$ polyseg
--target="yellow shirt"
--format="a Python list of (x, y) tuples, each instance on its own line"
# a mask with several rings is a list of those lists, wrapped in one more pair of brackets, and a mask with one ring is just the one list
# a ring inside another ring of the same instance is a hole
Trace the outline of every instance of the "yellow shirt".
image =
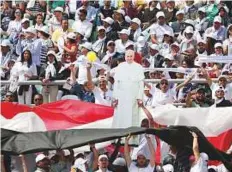
[(59, 38), (65, 34), (68, 34), (69, 32), (73, 32), (73, 29), (69, 28), (67, 28), (69, 29), (65, 32), (64, 33), (62, 29), (57, 29), (53, 32), (52, 36), (52, 40), (53, 42), (57, 42)]

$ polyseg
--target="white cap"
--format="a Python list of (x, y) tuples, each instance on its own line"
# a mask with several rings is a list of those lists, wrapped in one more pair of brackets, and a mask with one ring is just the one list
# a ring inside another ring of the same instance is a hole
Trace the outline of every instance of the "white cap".
[(217, 78), (219, 79), (224, 78), (227, 80), (228, 77), (225, 75), (221, 75)]
[(108, 159), (107, 155), (103, 154), (99, 156), (98, 161), (99, 161), (104, 158), (106, 158), (108, 161)]
[(134, 47), (134, 43), (130, 41), (131, 42), (127, 42), (125, 46), (125, 48), (129, 48), (128, 47), (133, 45)]
[(28, 22), (29, 22), (31, 21), (27, 18), (23, 18), (21, 21), (21, 23), (23, 23), (27, 21)]
[(39, 156), (38, 154), (35, 160), (36, 163), (38, 163), (38, 162), (43, 160), (47, 158), (48, 160), (48, 157), (43, 154), (39, 154)]
[(219, 43), (219, 42), (215, 44), (214, 47), (214, 48), (221, 47), (222, 47), (222, 43)]
[(115, 45), (115, 42), (111, 40), (107, 42), (107, 46), (109, 46), (110, 43), (114, 43)]
[(119, 32), (117, 33), (120, 34), (125, 34), (130, 35), (130, 31), (127, 29), (123, 29)]
[(197, 44), (201, 43), (206, 44), (206, 41), (203, 39), (198, 39), (197, 42)]
[(164, 172), (174, 172), (174, 168), (173, 165), (169, 164), (167, 164), (163, 166), (163, 168)]
[(108, 17), (102, 20), (103, 21), (111, 25), (115, 22), (114, 21), (111, 17)]
[(166, 3), (173, 2), (175, 2), (175, 0), (166, 0)]
[(89, 42), (85, 42), (85, 43), (80, 45), (80, 47), (83, 47), (89, 50), (92, 50), (92, 44)]
[(189, 19), (188, 19), (184, 21), (184, 23), (189, 24), (193, 26), (195, 25), (195, 22), (193, 20)]
[(170, 30), (166, 30), (164, 33), (164, 35), (168, 35), (169, 36), (174, 37), (174, 33), (171, 31)]
[(180, 47), (178, 43), (176, 42), (175, 42), (171, 44), (171, 47), (174, 46)]
[(185, 33), (194, 33), (194, 31), (192, 27), (191, 26), (187, 26), (185, 29)]
[(54, 50), (51, 50), (47, 52), (47, 55), (54, 55), (56, 58), (56, 54)]
[(139, 47), (144, 47), (146, 42), (146, 40), (144, 36), (139, 36), (137, 40), (136, 46), (137, 45)]
[(224, 91), (225, 93), (225, 89), (221, 86), (217, 86), (215, 89), (215, 93), (217, 91)]
[(222, 7), (228, 14), (229, 12), (229, 10), (227, 6), (225, 5), (221, 6), (219, 9), (219, 11)]
[(165, 54), (165, 59), (174, 60), (174, 58), (172, 54), (167, 54), (166, 56)]
[(68, 32), (67, 38), (74, 40), (76, 40), (76, 34), (72, 32), (70, 32), (69, 34)]
[(221, 23), (222, 21), (222, 20), (220, 16), (216, 16), (214, 19), (214, 22), (218, 22)]
[(10, 47), (12, 45), (8, 39), (4, 39), (3, 41), (2, 39), (1, 46), (5, 46), (3, 47), (8, 46)]
[(117, 9), (119, 10), (114, 10), (114, 12), (122, 14), (124, 17), (125, 15), (125, 11), (122, 9)]
[(206, 153), (202, 152), (203, 153), (200, 153), (201, 158), (205, 161), (208, 161), (209, 159), (208, 155)]
[(78, 33), (83, 36), (85, 36), (85, 32), (82, 30), (77, 30), (73, 33)]
[(150, 47), (151, 49), (159, 51), (159, 45), (155, 44), (151, 44)]
[(158, 13), (157, 11), (156, 18), (158, 19), (160, 17), (165, 17), (165, 16), (164, 12), (160, 11)]
[(54, 12), (62, 12), (63, 14), (64, 11), (62, 7), (56, 7), (54, 10)]
[(119, 157), (114, 160), (113, 165), (122, 166), (126, 166), (126, 162), (124, 158), (120, 157)]
[(85, 163), (88, 161), (82, 158), (77, 158), (79, 159), (76, 159), (74, 163), (73, 168), (76, 168), (82, 171), (83, 172), (87, 172), (85, 164)]
[(105, 31), (105, 27), (104, 26), (101, 26), (97, 27), (97, 29), (98, 31), (103, 30)]
[[(146, 85), (144, 88), (144, 91), (149, 91), (150, 89), (150, 87), (149, 89)], [(153, 71), (149, 73), (155, 72)]]
[(140, 19), (136, 18), (134, 18), (130, 21), (133, 23), (135, 23), (139, 25), (140, 27), (141, 23)]
[(50, 35), (48, 26), (43, 26), (39, 29), (38, 30), (38, 31), (43, 32), (49, 35)]
[(69, 150), (68, 149), (64, 149), (63, 152), (64, 152), (64, 156), (69, 156), (71, 154)]
[(198, 12), (201, 12), (206, 13), (206, 9), (203, 7), (202, 7), (198, 9)]
[(35, 35), (37, 34), (37, 32), (35, 28), (34, 27), (30, 27), (26, 29), (25, 32), (31, 33)]
[(184, 14), (184, 11), (183, 10), (179, 10), (176, 12), (176, 16), (180, 14)]

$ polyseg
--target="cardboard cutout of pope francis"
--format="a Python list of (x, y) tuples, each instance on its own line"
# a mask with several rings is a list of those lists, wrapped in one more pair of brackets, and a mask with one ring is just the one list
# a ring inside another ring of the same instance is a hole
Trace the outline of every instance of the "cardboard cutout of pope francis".
[(138, 104), (142, 100), (143, 96), (144, 80), (144, 74), (143, 67), (139, 64), (134, 61), (135, 52), (131, 50), (127, 50), (125, 54), (125, 58), (126, 62), (120, 63), (118, 67), (116, 67), (114, 78), (114, 84), (113, 99), (114, 97), (113, 105), (115, 109), (114, 110), (113, 122), (112, 127), (115, 128), (127, 128), (133, 126), (139, 126), (140, 121), (139, 108)]

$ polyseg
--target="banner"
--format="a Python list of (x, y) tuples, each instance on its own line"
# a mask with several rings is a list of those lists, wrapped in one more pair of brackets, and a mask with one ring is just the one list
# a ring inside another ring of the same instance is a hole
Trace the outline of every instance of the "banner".
[(232, 63), (232, 57), (231, 55), (229, 56), (198, 56), (199, 59), (198, 60), (199, 63)]
[(170, 72), (174, 72), (188, 74), (196, 73), (197, 72), (197, 68), (144, 68), (144, 72), (153, 71), (159, 71)]

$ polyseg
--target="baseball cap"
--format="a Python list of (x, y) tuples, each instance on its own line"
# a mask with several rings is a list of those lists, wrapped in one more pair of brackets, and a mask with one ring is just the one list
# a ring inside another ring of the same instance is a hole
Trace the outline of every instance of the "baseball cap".
[(31, 21), (27, 18), (23, 18), (21, 21), (21, 23), (29, 22)]
[(105, 27), (103, 26), (99, 26), (97, 29), (98, 31), (103, 30), (105, 31)]
[(171, 44), (171, 48), (173, 46), (175, 46), (179, 47), (179, 44), (176, 42), (175, 42)]
[(171, 31), (170, 30), (166, 30), (164, 33), (164, 35), (168, 35), (169, 36), (174, 37), (174, 33)]
[(203, 39), (198, 39), (197, 42), (197, 44), (201, 43), (206, 44), (206, 41)]
[(56, 56), (56, 54), (54, 50), (49, 50), (51, 51), (48, 51), (47, 55), (52, 55)]
[(37, 32), (35, 28), (34, 27), (30, 27), (26, 29), (25, 32), (31, 33), (35, 35), (36, 35)]
[(50, 35), (48, 26), (43, 26), (39, 29), (38, 30), (38, 31), (43, 32), (49, 35)]
[(200, 153), (201, 158), (205, 161), (208, 161), (209, 159), (208, 155), (206, 153), (202, 152), (203, 153)]
[(14, 94), (10, 91), (8, 91), (5, 96), (13, 96)]
[(68, 149), (64, 149), (63, 152), (64, 152), (64, 156), (69, 156), (71, 154), (69, 150)]
[(122, 14), (124, 17), (125, 15), (125, 11), (121, 9), (117, 9), (119, 10), (114, 10), (114, 12)]
[(115, 44), (115, 42), (111, 40), (107, 42), (107, 46), (110, 46), (108, 45), (112, 43)]
[(118, 31), (118, 34), (125, 34), (129, 35), (130, 33), (130, 31), (126, 29), (122, 29), (119, 33)]
[(203, 7), (202, 7), (198, 9), (198, 12), (201, 12), (206, 13), (206, 9)]
[(156, 18), (158, 19), (160, 17), (165, 17), (165, 16), (164, 12), (160, 11), (158, 13), (157, 11)]
[(62, 12), (63, 14), (64, 11), (62, 7), (56, 7), (54, 10), (54, 12)]
[(192, 27), (191, 26), (187, 26), (185, 30), (185, 33), (193, 33), (194, 32)]
[(76, 40), (76, 34), (72, 32), (70, 32), (69, 34), (68, 32), (67, 38), (74, 40)]
[(3, 41), (2, 39), (1, 46), (7, 47), (5, 46), (8, 46), (10, 47), (12, 45), (8, 39), (4, 39)]
[(151, 44), (150, 47), (151, 49), (159, 51), (159, 46), (156, 44)]
[(218, 81), (219, 80), (223, 78), (227, 80), (228, 77), (225, 75), (221, 75), (218, 77)]
[(216, 16), (214, 19), (214, 24), (216, 22), (221, 23), (222, 21), (221, 17), (220, 16)]
[(85, 163), (88, 161), (82, 158), (79, 158), (75, 160), (73, 167), (78, 169), (82, 171), (83, 172), (87, 172), (85, 164)]
[(219, 9), (220, 10), (221, 9), (223, 9), (227, 12), (225, 13), (229, 13), (229, 10), (227, 6), (226, 5), (222, 5)]
[(99, 156), (98, 161), (99, 161), (104, 158), (108, 160), (108, 159), (107, 155), (103, 154)]
[(134, 18), (130, 21), (133, 23), (135, 23), (139, 25), (140, 27), (141, 23), (140, 19), (136, 18)]
[(167, 54), (165, 57), (165, 59), (174, 60), (174, 58), (172, 54)]
[(122, 166), (126, 166), (126, 162), (124, 158), (120, 157), (119, 157), (114, 160), (113, 165)]
[(169, 164), (167, 164), (163, 166), (163, 168), (164, 172), (174, 172), (174, 168), (173, 165)]
[(81, 48), (83, 48), (83, 47), (89, 50), (93, 49), (92, 48), (92, 44), (89, 42), (85, 42), (85, 43), (80, 45)]
[(36, 164), (37, 163), (40, 161), (45, 160), (43, 159), (48, 159), (48, 157), (43, 154), (39, 154), (39, 156), (38, 154), (35, 160)]
[(222, 47), (222, 43), (219, 43), (219, 42), (215, 44), (214, 47), (214, 48), (221, 47)]
[(184, 14), (184, 11), (183, 10), (179, 10), (176, 12), (176, 16), (180, 14)]
[(184, 23), (194, 26), (195, 24), (195, 22), (193, 20), (189, 19), (188, 19), (184, 21)]
[(83, 36), (85, 36), (85, 35), (84, 31), (80, 30), (77, 30), (73, 33), (76, 33), (77, 35), (77, 33)]
[(112, 25), (114, 21), (111, 17), (108, 17), (102, 20), (103, 21), (111, 25)]
[(125, 48), (128, 48), (130, 46), (134, 46), (134, 43), (132, 42), (128, 42), (127, 44), (126, 42)]

